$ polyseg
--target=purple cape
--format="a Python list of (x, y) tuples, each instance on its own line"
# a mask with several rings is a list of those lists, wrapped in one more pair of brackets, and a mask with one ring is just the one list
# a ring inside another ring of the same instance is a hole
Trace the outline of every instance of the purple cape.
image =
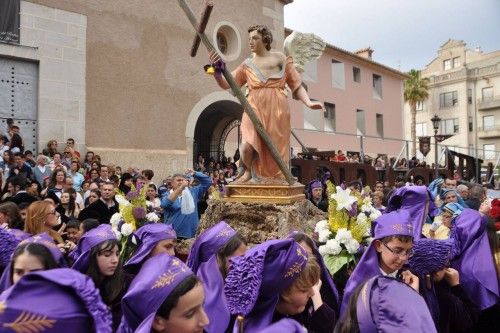
[[(66, 264), (62, 253), (55, 243), (52, 237), (50, 237), (47, 233), (43, 233), (25, 239), (18, 244), (18, 246), (26, 243), (35, 243), (40, 244), (46, 247), (50, 252), (55, 262), (58, 263), (59, 267), (63, 267), (67, 265)], [(10, 260), (0, 278), (0, 292), (4, 291), (11, 286), (11, 279), (10, 275), (12, 262)], [(15, 250), (14, 248), (11, 254), (12, 255)]]
[(207, 261), (221, 249), (236, 233), (236, 231), (223, 221), (222, 221), (208, 229), (198, 236), (192, 246), (186, 263), (188, 267), (190, 267), (195, 274), (202, 263)]
[[(314, 245), (313, 253), (317, 261), (321, 268), (321, 276), (320, 278), (322, 282), (320, 292), (323, 298), (323, 301), (328, 304), (333, 311), (338, 315), (339, 311), (340, 301), (338, 290), (324, 262), (323, 256), (319, 253), (318, 248)], [(298, 231), (292, 231), (286, 238), (293, 238), (293, 234), (301, 233)]]
[(111, 225), (107, 224), (102, 224), (95, 228), (90, 230), (83, 235), (78, 242), (77, 249), (75, 249), (79, 255), (75, 262), (73, 264), (72, 268), (86, 274), (90, 260), (90, 256), (92, 248), (108, 240), (117, 240), (116, 236), (112, 230)]
[(244, 332), (249, 333), (258, 332), (271, 324), (273, 315), (281, 293), (287, 289), (298, 277), (306, 265), (308, 256), (306, 251), (293, 240), (271, 240), (255, 246), (243, 256), (231, 259), (231, 268), (226, 279), (224, 290), (231, 315), (244, 315)]
[(70, 332), (74, 333), (95, 332), (112, 333), (112, 327), (111, 315), (106, 305), (103, 303), (99, 292), (90, 278), (72, 269), (63, 268), (44, 271), (33, 272), (22, 277), (20, 281), (0, 295), (0, 304), (6, 305), (0, 312), (0, 322), (4, 328), (9, 328), (17, 332), (41, 332), (46, 330), (52, 332)]
[(437, 332), (433, 321), (426, 304), (423, 299), (415, 290), (403, 283), (393, 278), (379, 276), (369, 279), (362, 288), (358, 297), (356, 305), (358, 323), (361, 333), (375, 333), (380, 332), (389, 333), (412, 332), (423, 332), (430, 333)]
[(122, 305), (123, 317), (117, 332), (137, 332), (135, 331), (139, 326), (143, 332), (150, 332), (153, 321), (156, 313), (162, 304), (168, 297), (173, 290), (186, 278), (193, 274), (189, 268), (177, 258), (164, 253), (161, 253), (152, 257), (145, 261), (140, 271), (134, 279), (122, 300)]
[(307, 330), (301, 325), (296, 321), (292, 319), (285, 318), (280, 320), (266, 328), (259, 331), (259, 333), (285, 333), (283, 332), (290, 333), (307, 333)]
[(223, 293), (224, 285), (224, 281), (219, 269), (217, 261), (216, 254), (237, 232), (223, 221), (221, 221), (198, 236), (192, 247), (186, 264), (196, 273), (203, 283), (205, 288), (205, 310), (210, 321), (205, 330), (210, 333), (224, 332), (229, 324), (230, 316), (226, 299)]
[(143, 226), (136, 231), (133, 236), (137, 242), (138, 246), (129, 260), (125, 263), (124, 268), (128, 269), (139, 266), (139, 268), (157, 244), (159, 241), (170, 239), (177, 239), (176, 233), (172, 227), (173, 226), (162, 223), (151, 223)]
[[(340, 312), (341, 316), (347, 307), (349, 299), (353, 291), (360, 285), (370, 278), (381, 274), (379, 264), (378, 254), (372, 242), (363, 255), (347, 282), (345, 289)], [(415, 220), (410, 220), (410, 214), (405, 210), (398, 210), (382, 215), (374, 221), (374, 240), (378, 240), (388, 236), (402, 235), (403, 236), (414, 236), (414, 228), (411, 222), (415, 222)]]
[(428, 216), (431, 201), (430, 194), (425, 186), (405, 186), (395, 190), (389, 199), (387, 207), (384, 213), (388, 213), (400, 209), (404, 209), (409, 213), (414, 230), (413, 236), (415, 240), (419, 239), (421, 236), (422, 228)]
[(499, 302), (499, 289), (495, 266), (491, 252), (486, 228), (487, 222), (487, 216), (482, 217), (478, 211), (466, 208), (455, 220), (454, 226), (452, 228), (450, 238), (454, 240), (456, 245), (455, 256), (452, 260), (451, 266), (459, 271), (460, 275), (461, 284), (473, 302), (482, 310), (490, 307)]

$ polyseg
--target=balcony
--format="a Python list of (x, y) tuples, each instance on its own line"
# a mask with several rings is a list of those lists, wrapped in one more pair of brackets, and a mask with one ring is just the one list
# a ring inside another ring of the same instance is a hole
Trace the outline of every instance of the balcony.
[(494, 126), (482, 127), (478, 127), (478, 138), (483, 139), (496, 138), (500, 138), (500, 125), (496, 125)]
[(478, 110), (488, 110), (500, 108), (500, 96), (489, 96), (491, 97), (487, 97), (480, 99), (478, 99), (477, 104)]

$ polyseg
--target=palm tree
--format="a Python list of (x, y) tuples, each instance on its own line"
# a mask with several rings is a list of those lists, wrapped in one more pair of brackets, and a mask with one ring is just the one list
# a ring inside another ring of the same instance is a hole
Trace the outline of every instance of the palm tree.
[(421, 74), (419, 70), (411, 69), (408, 74), (409, 78), (404, 82), (404, 101), (409, 103), (411, 114), (411, 129), (412, 151), (412, 156), (416, 156), (416, 107), (418, 102), (422, 102), (428, 98), (428, 78), (421, 78)]

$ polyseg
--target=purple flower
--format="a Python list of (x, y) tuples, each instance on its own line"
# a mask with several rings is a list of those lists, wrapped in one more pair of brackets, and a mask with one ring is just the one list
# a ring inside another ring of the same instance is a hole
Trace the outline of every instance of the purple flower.
[(145, 208), (141, 207), (134, 207), (132, 211), (132, 213), (135, 219), (140, 220), (144, 219), (146, 217), (146, 213), (147, 213)]
[(126, 199), (130, 201), (139, 197), (139, 191), (132, 191), (132, 190), (128, 192), (126, 196)]
[(355, 202), (351, 205), (351, 209), (349, 210), (348, 211), (348, 215), (352, 217), (357, 216), (357, 202)]

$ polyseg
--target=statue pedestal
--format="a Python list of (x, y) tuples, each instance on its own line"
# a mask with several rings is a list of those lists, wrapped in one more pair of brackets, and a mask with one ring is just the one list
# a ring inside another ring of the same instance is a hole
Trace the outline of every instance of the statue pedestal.
[(223, 200), (226, 202), (258, 203), (290, 204), (305, 199), (304, 190), (304, 185), (297, 183), (293, 185), (275, 184), (259, 184), (245, 183), (237, 184), (231, 183), (225, 187), (225, 195)]
[(295, 230), (302, 231), (313, 236), (315, 224), (319, 221), (327, 218), (327, 213), (321, 211), (308, 200), (303, 199), (292, 204), (256, 203), (228, 202), (224, 200), (210, 200), (207, 209), (201, 218), (198, 230), (198, 234), (223, 220), (244, 236), (250, 244), (258, 244), (271, 239), (276, 239), (286, 237), (290, 232)]

